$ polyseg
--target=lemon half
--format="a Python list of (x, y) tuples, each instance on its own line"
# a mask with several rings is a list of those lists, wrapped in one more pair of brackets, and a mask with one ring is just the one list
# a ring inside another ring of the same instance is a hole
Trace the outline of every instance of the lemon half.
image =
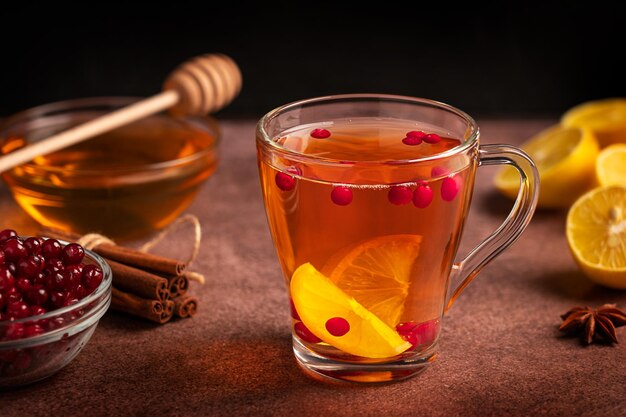
[[(595, 183), (595, 161), (599, 151), (599, 147), (596, 139), (591, 130), (584, 128), (570, 128), (556, 125), (542, 131), (521, 146), (531, 157), (536, 164), (539, 172), (541, 188), (538, 203), (539, 207), (554, 208), (569, 207), (579, 196), (593, 187)], [(514, 168), (507, 166), (502, 168), (495, 178), (495, 184), (498, 190), (512, 199), (516, 198), (520, 182), (519, 175)]]
[(610, 186), (597, 188), (580, 197), (569, 210), (566, 223), (566, 233), (568, 244), (575, 259), (583, 272), (593, 281), (611, 288), (626, 289), (626, 186)]
[(593, 131), (601, 146), (607, 146), (614, 143), (626, 143), (626, 99), (622, 98), (607, 99), (587, 102), (574, 107), (565, 113), (562, 118), (562, 124), (567, 127), (578, 127), (587, 128)]

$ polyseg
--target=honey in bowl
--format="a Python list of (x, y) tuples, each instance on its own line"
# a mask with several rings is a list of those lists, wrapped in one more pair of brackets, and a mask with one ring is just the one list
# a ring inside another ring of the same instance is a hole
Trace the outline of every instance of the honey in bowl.
[[(165, 226), (178, 217), (193, 200), (201, 184), (214, 172), (216, 165), (217, 126), (208, 118), (174, 118), (164, 113), (146, 118), (89, 140), (36, 159), (2, 174), (19, 205), (44, 226), (80, 233), (98, 232), (117, 239), (137, 237)], [(7, 138), (23, 138), (28, 143), (40, 140), (130, 103), (132, 99), (112, 98), (69, 101), (35, 108), (10, 118), (0, 129), (0, 136)], [(3, 152), (8, 152), (21, 143), (8, 139), (2, 148)]]

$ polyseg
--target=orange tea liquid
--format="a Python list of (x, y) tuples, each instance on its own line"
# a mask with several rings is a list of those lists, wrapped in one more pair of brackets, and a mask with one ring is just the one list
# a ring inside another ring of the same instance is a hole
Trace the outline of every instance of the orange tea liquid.
[[(371, 119), (337, 121), (328, 125), (304, 126), (285, 132), (273, 141), (279, 149), (293, 151), (259, 155), (260, 169), (268, 219), (280, 262), (288, 285), (296, 269), (303, 264), (309, 263), (411, 344), (406, 354), (427, 350), (436, 342), (447, 288), (447, 281), (460, 238), (460, 234), (471, 194), (474, 167), (468, 159), (434, 157), (460, 145), (460, 141), (433, 127), (408, 121)], [(330, 345), (313, 334), (300, 321), (297, 311), (293, 311), (294, 332), (305, 347), (331, 358), (358, 358)], [(420, 163), (401, 162), (422, 158)], [(422, 137), (433, 132), (436, 136)]]

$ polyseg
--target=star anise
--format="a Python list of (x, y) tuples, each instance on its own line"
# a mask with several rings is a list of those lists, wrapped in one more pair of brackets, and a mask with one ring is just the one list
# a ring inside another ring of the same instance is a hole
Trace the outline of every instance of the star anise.
[(618, 343), (616, 332), (616, 328), (622, 326), (626, 325), (626, 313), (614, 304), (606, 304), (593, 310), (590, 306), (580, 307), (575, 307), (570, 310), (561, 316), (563, 320), (558, 330), (570, 333), (576, 333), (583, 332), (583, 341), (587, 344), (591, 344), (595, 339), (610, 343)]

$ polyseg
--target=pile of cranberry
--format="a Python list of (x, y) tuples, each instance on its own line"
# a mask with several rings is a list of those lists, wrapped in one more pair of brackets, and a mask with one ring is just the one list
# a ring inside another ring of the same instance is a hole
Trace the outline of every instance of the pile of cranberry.
[(0, 341), (13, 340), (35, 336), (62, 325), (53, 321), (40, 320), (12, 323), (10, 322), (33, 316), (39, 316), (49, 311), (72, 305), (93, 292), (103, 281), (103, 272), (99, 266), (91, 264), (83, 264), (84, 250), (79, 244), (71, 243), (64, 246), (56, 240), (37, 237), (20, 238), (13, 229), (0, 230), (0, 324), (9, 322), (0, 328)]

